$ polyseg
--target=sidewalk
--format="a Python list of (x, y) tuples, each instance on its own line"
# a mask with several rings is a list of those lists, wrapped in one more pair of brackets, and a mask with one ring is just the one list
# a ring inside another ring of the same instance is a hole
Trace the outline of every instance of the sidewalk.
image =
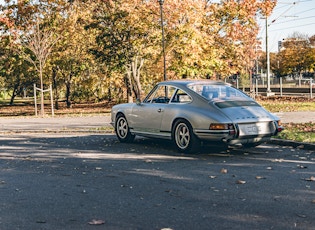
[(7, 132), (43, 132), (77, 131), (95, 131), (103, 128), (104, 133), (104, 127), (108, 128), (113, 127), (109, 124), (110, 122), (110, 115), (95, 115), (93, 116), (69, 117), (20, 117), (0, 118), (0, 133)]

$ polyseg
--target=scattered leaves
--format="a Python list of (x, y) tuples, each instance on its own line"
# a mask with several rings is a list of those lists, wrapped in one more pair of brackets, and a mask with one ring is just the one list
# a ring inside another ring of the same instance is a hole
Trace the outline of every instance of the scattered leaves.
[(298, 165), (296, 166), (301, 169), (306, 169), (307, 167), (308, 166)]
[(257, 176), (255, 177), (257, 180), (262, 179), (267, 179), (265, 177), (261, 176)]
[(36, 223), (38, 223), (43, 224), (47, 222), (44, 220), (37, 220)]
[(105, 221), (103, 220), (98, 220), (94, 219), (89, 222), (88, 223), (88, 224), (93, 225), (101, 225), (105, 224)]
[(310, 178), (304, 178), (305, 181), (315, 181), (315, 176), (311, 176)]
[(239, 184), (245, 184), (247, 182), (243, 180), (237, 180), (236, 183)]
[[(302, 142), (314, 143), (315, 141), (315, 124), (314, 122), (311, 122), (307, 123), (289, 123), (285, 125), (285, 130), (278, 135), (277, 138), (278, 138)], [(297, 149), (304, 149), (306, 145), (302, 144), (298, 146), (297, 145)]]
[(270, 111), (273, 112), (282, 112), (303, 111), (314, 111), (314, 99), (305, 98), (301, 97), (284, 96), (280, 97), (267, 97), (257, 98), (257, 101)]
[(228, 170), (224, 168), (223, 167), (220, 171), (220, 173), (225, 174), (227, 174)]
[(306, 218), (306, 215), (301, 214), (297, 214), (297, 216), (302, 218)]

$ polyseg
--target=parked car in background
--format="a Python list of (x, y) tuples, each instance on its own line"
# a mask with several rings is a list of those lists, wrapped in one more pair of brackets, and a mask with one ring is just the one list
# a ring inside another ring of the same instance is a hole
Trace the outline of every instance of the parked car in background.
[(193, 152), (198, 150), (202, 143), (210, 144), (220, 146), (238, 145), (242, 144), (245, 147), (252, 147), (269, 140), (271, 137), (276, 135), (283, 130), (281, 123), (278, 117), (268, 112), (254, 100), (241, 91), (228, 84), (222, 82), (207, 80), (175, 80), (158, 83), (151, 91), (143, 101), (139, 101), (132, 103), (119, 104), (112, 107), (111, 114), (111, 123), (115, 129), (116, 135), (121, 142), (129, 142), (133, 141), (136, 135), (147, 137), (162, 138), (172, 140), (179, 151), (184, 152)]

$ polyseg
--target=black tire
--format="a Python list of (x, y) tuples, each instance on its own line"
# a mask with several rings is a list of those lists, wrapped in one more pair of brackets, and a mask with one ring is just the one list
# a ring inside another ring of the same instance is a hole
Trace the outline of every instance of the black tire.
[(181, 119), (181, 120), (176, 121), (174, 125), (173, 124), (172, 135), (172, 140), (173, 140), (176, 147), (179, 152), (190, 153), (198, 152), (200, 148), (201, 144), (200, 140), (196, 137), (193, 131), (192, 127), (189, 122), (186, 121)]
[(127, 120), (124, 115), (121, 114), (117, 116), (115, 125), (115, 129), (116, 135), (120, 142), (124, 143), (128, 143), (132, 142), (135, 138), (135, 135), (131, 134)]

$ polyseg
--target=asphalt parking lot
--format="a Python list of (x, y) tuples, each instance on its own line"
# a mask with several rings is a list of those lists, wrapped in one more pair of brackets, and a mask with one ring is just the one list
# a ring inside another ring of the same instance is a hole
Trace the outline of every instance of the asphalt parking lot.
[(109, 127), (107, 115), (97, 117), (67, 118), (49, 118), (1, 119), (2, 132), (0, 136), (0, 165), (1, 169), (0, 182), (0, 229), (6, 230), (17, 229), (184, 229), (315, 229), (315, 149), (305, 149), (304, 146), (293, 147), (289, 145), (267, 144), (251, 149), (232, 149), (227, 152), (222, 152), (204, 147), (201, 153), (188, 155), (176, 153), (169, 142), (139, 138), (132, 144), (120, 144), (113, 133), (96, 129), (99, 125)]

